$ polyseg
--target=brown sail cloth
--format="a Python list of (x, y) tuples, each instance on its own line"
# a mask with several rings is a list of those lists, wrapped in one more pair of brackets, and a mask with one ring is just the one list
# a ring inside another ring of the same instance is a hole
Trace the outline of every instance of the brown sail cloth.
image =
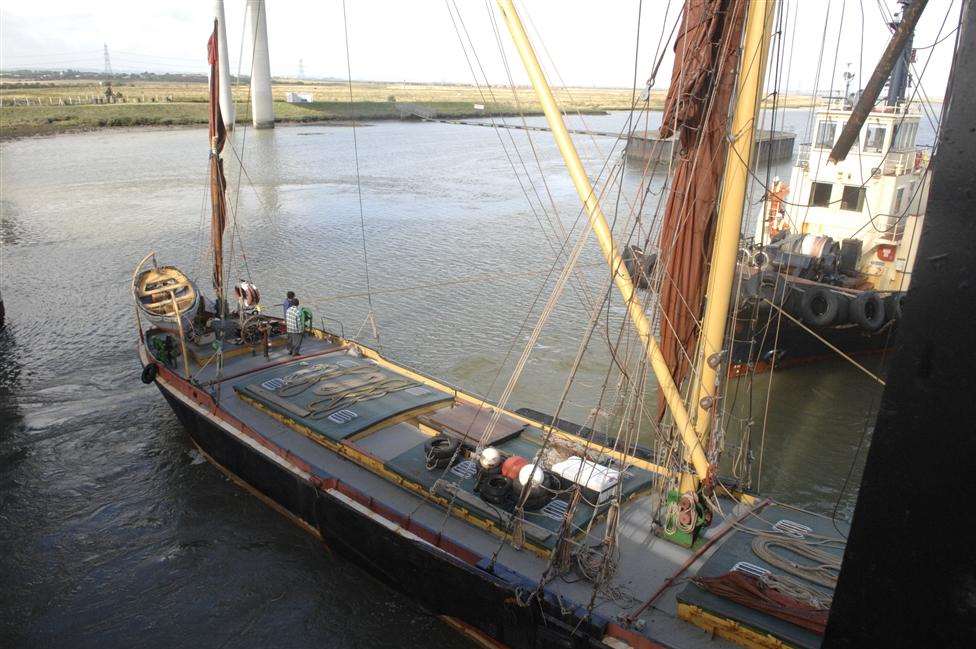
[(210, 168), (212, 217), (211, 222), (211, 235), (213, 251), (213, 285), (216, 291), (218, 304), (223, 304), (223, 235), (226, 225), (226, 182), (221, 154), (226, 138), (226, 131), (219, 104), (218, 24), (215, 18), (213, 32), (208, 42), (208, 61), (210, 66), (209, 95), (209, 118)]
[[(660, 293), (662, 319), (660, 327), (661, 351), (678, 386), (687, 377), (698, 336), (698, 324), (702, 311), (708, 258), (711, 252), (716, 205), (725, 164), (727, 119), (738, 63), (746, 0), (686, 0), (682, 25), (675, 43), (675, 61), (671, 85), (666, 99), (660, 132), (661, 137), (677, 136), (677, 155), (660, 235), (659, 258), (663, 271)], [(665, 404), (663, 397), (659, 399), (659, 418), (664, 416)]]

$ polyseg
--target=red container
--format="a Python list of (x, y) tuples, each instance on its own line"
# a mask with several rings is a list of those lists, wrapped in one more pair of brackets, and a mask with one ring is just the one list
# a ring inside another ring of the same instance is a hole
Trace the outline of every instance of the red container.
[(519, 472), (523, 466), (529, 463), (527, 459), (521, 456), (511, 456), (503, 462), (501, 471), (503, 476), (510, 478), (513, 482), (517, 481)]

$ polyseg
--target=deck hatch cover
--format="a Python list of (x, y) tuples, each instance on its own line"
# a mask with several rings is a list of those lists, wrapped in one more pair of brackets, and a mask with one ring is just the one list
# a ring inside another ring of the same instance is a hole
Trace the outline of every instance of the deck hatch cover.
[[(411, 379), (366, 359), (324, 357), (311, 363), (306, 361), (272, 367), (251, 375), (234, 385), (235, 391), (277, 414), (284, 416), (312, 431), (334, 441), (345, 439), (374, 425), (411, 411), (451, 401), (454, 396), (446, 392), (418, 384)], [(410, 389), (423, 386), (423, 391)]]

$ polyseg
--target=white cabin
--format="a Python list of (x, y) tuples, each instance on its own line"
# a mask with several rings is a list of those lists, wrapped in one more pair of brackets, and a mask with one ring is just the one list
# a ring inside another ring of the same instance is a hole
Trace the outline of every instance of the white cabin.
[(877, 106), (871, 112), (856, 143), (845, 160), (837, 164), (828, 162), (829, 153), (852, 113), (843, 101), (835, 101), (816, 108), (810, 143), (801, 145), (785, 200), (766, 202), (776, 212), (757, 222), (756, 241), (769, 241), (772, 234), (788, 228), (790, 233), (828, 236), (838, 242), (848, 238), (861, 239), (862, 251), (858, 269), (867, 275), (867, 283), (877, 290), (906, 290), (909, 283), (929, 189), (929, 149), (915, 145), (921, 113), (905, 106)]

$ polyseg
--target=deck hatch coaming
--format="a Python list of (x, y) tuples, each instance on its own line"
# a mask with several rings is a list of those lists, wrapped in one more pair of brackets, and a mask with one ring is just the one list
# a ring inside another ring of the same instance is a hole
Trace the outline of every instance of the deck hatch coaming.
[(345, 440), (370, 428), (409, 412), (452, 402), (452, 394), (410, 380), (369, 360), (344, 354), (335, 354), (293, 364), (283, 365), (249, 375), (246, 379), (234, 384), (235, 391), (274, 412), (333, 442)]
[[(514, 510), (514, 503), (496, 505), (484, 501), (475, 491), (477, 477), (474, 472), (462, 470), (463, 464), (473, 462), (463, 459), (450, 468), (428, 470), (426, 455), (423, 444), (419, 444), (384, 463), (384, 468), (408, 482), (419, 486), (424, 490), (452, 501), (455, 506), (462, 507), (478, 519), (505, 527)], [(549, 549), (554, 547), (558, 532), (562, 524), (562, 514), (565, 510), (548, 506), (536, 511), (526, 510), (524, 514), (526, 538), (539, 546)], [(647, 471), (630, 466), (623, 475), (622, 488), (622, 498), (626, 500), (651, 488), (653, 475)], [(539, 447), (516, 437), (498, 447), (508, 451), (517, 449), (531, 457)], [(575, 529), (585, 528), (594, 508), (584, 502), (578, 506), (573, 521)], [(552, 501), (551, 505), (568, 497), (563, 495)], [(601, 507), (599, 514), (606, 508)]]

